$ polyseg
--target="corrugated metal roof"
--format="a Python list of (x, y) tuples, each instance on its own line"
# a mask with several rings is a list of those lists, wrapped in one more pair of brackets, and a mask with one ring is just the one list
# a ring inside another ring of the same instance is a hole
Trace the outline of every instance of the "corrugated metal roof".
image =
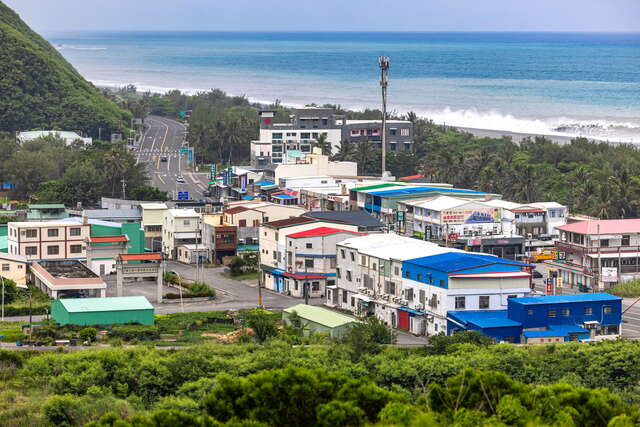
[(515, 266), (525, 266), (525, 264), (486, 254), (468, 253), (461, 250), (456, 252), (450, 252), (442, 254), (406, 260), (408, 263), (445, 272), (451, 272), (478, 267), (487, 265), (498, 264), (503, 264)]
[(450, 188), (437, 187), (417, 186), (404, 188), (388, 190), (376, 191), (369, 193), (373, 195), (390, 197), (391, 196), (397, 196), (409, 194), (415, 194), (437, 192), (457, 194), (487, 194), (485, 193), (473, 190)]
[(81, 312), (122, 311), (125, 310), (145, 310), (154, 308), (148, 300), (143, 296), (132, 296), (128, 297), (91, 298), (83, 298), (61, 299), (59, 300), (62, 304), (67, 312), (72, 312), (76, 313)]
[(29, 204), (27, 205), (29, 209), (65, 209), (65, 205), (63, 204)]
[(290, 234), (287, 237), (293, 238), (314, 237), (327, 235), (339, 233), (348, 233), (358, 235), (358, 234), (362, 235), (363, 234), (347, 230), (329, 227), (319, 227), (296, 233)]
[(128, 242), (129, 238), (125, 235), (115, 235), (113, 236), (91, 236), (90, 238), (90, 242), (93, 243), (109, 243)]
[(345, 325), (351, 323), (359, 323), (359, 321), (353, 318), (319, 307), (303, 304), (299, 304), (285, 309), (284, 312), (291, 314), (294, 311), (301, 317), (312, 322), (320, 324), (329, 328), (333, 328)]
[(518, 327), (523, 325), (519, 322), (509, 319), (507, 310), (493, 310), (487, 311), (472, 310), (468, 311), (452, 311), (447, 313), (447, 316), (452, 318), (454, 320), (466, 325), (471, 324), (483, 329), (489, 328), (512, 327)]
[(606, 301), (610, 301), (623, 300), (619, 297), (608, 293), (587, 293), (549, 296), (530, 297), (512, 298), (508, 300), (519, 304), (528, 305), (537, 305), (557, 303), (587, 302)]
[(523, 331), (522, 335), (527, 338), (548, 337), (566, 337), (571, 333), (575, 333), (584, 334), (590, 332), (586, 329), (577, 325), (551, 325), (548, 329), (544, 330), (539, 330)]
[(273, 221), (262, 224), (272, 228), (279, 228), (284, 227), (301, 224), (305, 223), (316, 222), (317, 220), (312, 218), (304, 217), (296, 217)]
[(620, 219), (618, 220), (605, 220), (583, 221), (556, 227), (557, 230), (582, 234), (609, 234), (632, 233), (640, 233), (640, 219)]
[(311, 211), (304, 214), (306, 216), (319, 219), (335, 220), (365, 228), (381, 228), (385, 225), (382, 222), (370, 215), (365, 210), (354, 210), (350, 211)]
[(403, 184), (395, 183), (385, 183), (381, 184), (378, 184), (354, 188), (354, 190), (359, 191), (374, 190), (382, 188), (396, 187), (400, 187), (404, 186)]
[(162, 260), (162, 253), (144, 253), (142, 254), (119, 254), (119, 258), (124, 261), (139, 261), (150, 260), (148, 261), (155, 260)]

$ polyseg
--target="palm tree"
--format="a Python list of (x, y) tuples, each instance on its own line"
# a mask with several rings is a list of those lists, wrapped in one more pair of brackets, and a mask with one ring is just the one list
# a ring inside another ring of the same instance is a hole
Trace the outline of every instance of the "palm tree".
[(332, 150), (331, 142), (327, 140), (327, 134), (325, 133), (320, 133), (318, 137), (312, 142), (312, 146), (315, 147), (319, 147), (321, 150), (322, 154), (326, 155), (330, 155)]
[(355, 152), (355, 146), (349, 139), (345, 139), (340, 142), (339, 151), (333, 156), (333, 160), (344, 161), (349, 161), (353, 159)]
[(368, 140), (365, 139), (358, 142), (354, 158), (358, 164), (359, 173), (364, 174), (368, 170), (370, 170), (370, 163), (373, 159), (373, 152), (370, 144)]

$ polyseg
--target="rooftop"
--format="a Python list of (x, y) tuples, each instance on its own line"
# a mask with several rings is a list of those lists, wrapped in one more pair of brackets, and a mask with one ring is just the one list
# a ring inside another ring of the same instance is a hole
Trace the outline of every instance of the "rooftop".
[(22, 140), (30, 140), (48, 136), (52, 135), (59, 138), (66, 139), (84, 139), (75, 132), (69, 131), (45, 130), (40, 130), (38, 131), (26, 131), (18, 133), (18, 138)]
[(501, 264), (513, 266), (525, 266), (525, 264), (486, 254), (480, 254), (461, 251), (451, 252), (436, 255), (407, 260), (411, 264), (426, 267), (436, 270), (446, 272), (454, 272), (488, 265)]
[(587, 302), (608, 301), (612, 301), (623, 300), (619, 297), (608, 293), (583, 293), (579, 294), (557, 295), (549, 296), (529, 297), (513, 298), (509, 299), (509, 302), (526, 305), (535, 305), (559, 303)]
[(363, 233), (359, 233), (347, 230), (329, 227), (319, 227), (296, 233), (290, 234), (286, 237), (295, 238), (312, 237), (316, 237), (334, 234), (339, 233), (348, 233), (357, 235), (361, 235)]
[(94, 312), (113, 311), (136, 310), (145, 310), (154, 309), (150, 302), (143, 296), (130, 296), (126, 297), (94, 298), (82, 298), (60, 299), (59, 301), (64, 307), (67, 312)]
[(112, 236), (91, 236), (88, 240), (92, 243), (113, 243), (128, 242), (129, 238), (125, 235), (116, 235)]
[(473, 190), (453, 188), (449, 188), (425, 186), (408, 186), (403, 188), (378, 191), (371, 192), (370, 194), (386, 197), (425, 193), (435, 192), (439, 192), (457, 194), (470, 194), (481, 195), (486, 193)]
[(479, 201), (477, 200), (460, 198), (443, 195), (444, 196), (439, 196), (430, 198), (425, 200), (415, 200), (417, 201), (408, 200), (405, 204), (418, 207), (424, 208), (430, 210), (436, 211), (440, 211), (454, 208), (468, 204), (473, 203), (479, 203)]
[(29, 204), (27, 205), (29, 209), (65, 209), (65, 205), (63, 204)]
[[(39, 227), (59, 227), (70, 226), (69, 222), (76, 222), (74, 221), (68, 221), (72, 218), (65, 218), (63, 219), (59, 219), (47, 221), (41, 221), (9, 222), (10, 225), (17, 227), (30, 227), (34, 228)], [(78, 218), (80, 223), (82, 222), (82, 218)]]
[(77, 279), (78, 278), (98, 278), (98, 276), (81, 262), (74, 260), (58, 260), (52, 261), (49, 260), (43, 261), (36, 262), (55, 278)]
[(284, 312), (291, 314), (294, 310), (300, 317), (313, 322), (331, 328), (333, 328), (352, 323), (360, 323), (355, 319), (348, 316), (320, 307), (302, 304), (300, 304), (284, 309)]
[(162, 260), (162, 253), (143, 253), (141, 254), (119, 254), (119, 258), (123, 261), (158, 261)]
[(90, 209), (82, 211), (88, 218), (101, 219), (118, 218), (133, 219), (137, 219), (141, 218), (141, 213), (136, 209)]
[(471, 324), (483, 329), (491, 328), (518, 327), (523, 325), (519, 322), (515, 321), (508, 318), (508, 310), (493, 310), (489, 311), (485, 310), (453, 311), (447, 313), (447, 316), (458, 322), (466, 325)]
[(168, 208), (166, 204), (164, 203), (141, 203), (140, 206), (143, 210), (163, 210)]
[(193, 209), (168, 209), (168, 213), (174, 217), (182, 217), (186, 218), (199, 217), (200, 215), (198, 212)]
[(242, 206), (237, 206), (228, 209), (223, 212), (226, 214), (231, 214), (231, 215), (247, 211), (252, 210), (248, 207)]
[(25, 256), (0, 252), (0, 259), (18, 262), (22, 262), (26, 263), (27, 262), (27, 258)]
[(272, 228), (279, 228), (291, 226), (301, 224), (313, 222), (317, 221), (316, 219), (300, 216), (301, 217), (296, 217), (279, 220), (269, 222), (262, 224)]
[(606, 220), (582, 221), (557, 227), (555, 229), (567, 232), (571, 232), (581, 234), (610, 234), (633, 233), (640, 233), (640, 219), (620, 219), (616, 220)]
[(369, 228), (381, 228), (385, 225), (382, 222), (370, 215), (366, 211), (360, 210), (354, 210), (350, 211), (311, 211), (304, 214), (305, 216), (318, 219), (335, 220), (360, 227)]
[(563, 337), (567, 336), (571, 333), (585, 334), (590, 332), (586, 329), (577, 325), (550, 325), (547, 329), (543, 330), (535, 330), (523, 331), (522, 335), (527, 338), (546, 337)]

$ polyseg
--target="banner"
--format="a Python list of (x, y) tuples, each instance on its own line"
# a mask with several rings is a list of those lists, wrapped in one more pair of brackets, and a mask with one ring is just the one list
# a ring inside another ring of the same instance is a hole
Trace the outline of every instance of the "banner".
[(618, 271), (617, 267), (602, 267), (601, 274), (601, 278), (602, 282), (617, 282), (618, 280)]

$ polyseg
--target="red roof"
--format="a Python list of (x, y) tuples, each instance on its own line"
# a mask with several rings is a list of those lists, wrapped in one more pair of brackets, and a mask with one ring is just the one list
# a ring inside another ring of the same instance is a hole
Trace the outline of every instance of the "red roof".
[(141, 254), (119, 254), (119, 258), (124, 261), (136, 261), (155, 260), (157, 261), (162, 260), (162, 253), (143, 253)]
[(640, 219), (622, 219), (618, 220), (605, 220), (583, 221), (556, 227), (556, 229), (567, 232), (571, 232), (581, 234), (610, 234), (633, 233), (640, 233)]
[(89, 238), (91, 243), (109, 243), (128, 242), (128, 237), (125, 235), (116, 235), (112, 236), (92, 236)]
[(295, 238), (310, 237), (314, 237), (340, 233), (342, 232), (354, 234), (364, 234), (356, 232), (342, 229), (327, 227), (318, 227), (312, 229), (300, 232), (295, 233), (288, 235), (288, 237)]
[(398, 179), (403, 180), (408, 180), (424, 178), (426, 176), (423, 174), (415, 174), (417, 175), (413, 175), (401, 177)]
[(240, 213), (245, 211), (252, 210), (243, 206), (237, 206), (228, 209), (223, 212), (226, 214), (232, 214)]

